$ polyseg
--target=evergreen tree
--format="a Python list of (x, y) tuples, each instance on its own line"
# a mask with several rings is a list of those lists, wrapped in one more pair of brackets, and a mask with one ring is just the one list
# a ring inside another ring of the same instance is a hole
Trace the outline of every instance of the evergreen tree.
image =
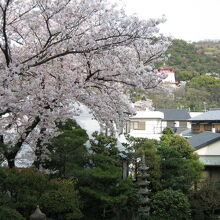
[(127, 157), (129, 161), (130, 167), (130, 172), (133, 177), (134, 180), (137, 181), (137, 177), (139, 172), (139, 167), (143, 165), (141, 158), (143, 157), (143, 153), (144, 153), (145, 159), (145, 165), (149, 168), (147, 172), (149, 174), (149, 178), (148, 179), (150, 183), (149, 186), (152, 192), (156, 192), (161, 189), (160, 178), (161, 178), (160, 163), (160, 157), (157, 153), (157, 149), (159, 145), (158, 141), (153, 139), (139, 138), (130, 137), (126, 139), (128, 143), (124, 144), (126, 150), (124, 153)]
[(84, 203), (84, 212), (87, 218), (84, 219), (131, 219), (132, 213), (137, 207), (137, 191), (135, 186), (129, 178), (125, 179), (122, 179), (122, 162), (120, 152), (116, 146), (117, 142), (115, 138), (111, 137), (104, 136), (103, 134), (94, 133), (93, 135), (94, 139), (90, 140), (91, 145), (90, 149), (90, 153), (87, 165), (87, 167), (82, 174), (81, 178), (79, 178), (79, 187)]
[(161, 180), (162, 188), (165, 189), (170, 188), (174, 190), (180, 190), (185, 193), (186, 193), (192, 188), (193, 184), (198, 182), (202, 176), (203, 165), (199, 161), (198, 155), (195, 154), (193, 149), (190, 145), (186, 139), (178, 135), (172, 134), (165, 134), (161, 137), (160, 146), (158, 149), (158, 154), (161, 159)]
[[(85, 144), (88, 139), (88, 137), (85, 130), (80, 127), (75, 121), (71, 119), (67, 119), (64, 123), (60, 122), (57, 123), (58, 131), (62, 133), (48, 142), (45, 146), (45, 153), (44, 158), (41, 163), (44, 168), (48, 169), (58, 177), (66, 178), (72, 176), (77, 176), (78, 171), (84, 167), (87, 155), (87, 149)], [(37, 163), (37, 161), (34, 162)]]

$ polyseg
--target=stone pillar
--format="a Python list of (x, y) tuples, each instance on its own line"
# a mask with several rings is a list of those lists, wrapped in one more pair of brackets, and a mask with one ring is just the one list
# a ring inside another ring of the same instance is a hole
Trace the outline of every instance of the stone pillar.
[(38, 205), (34, 213), (30, 216), (30, 220), (46, 220), (46, 215), (43, 213), (41, 211), (39, 207)]
[(128, 162), (127, 158), (122, 158), (122, 179), (126, 179), (128, 176)]

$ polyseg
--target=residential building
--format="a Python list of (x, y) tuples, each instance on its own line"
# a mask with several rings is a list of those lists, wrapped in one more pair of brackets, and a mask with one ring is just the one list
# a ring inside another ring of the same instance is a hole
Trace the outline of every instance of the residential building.
[(188, 120), (191, 124), (192, 132), (194, 133), (198, 133), (206, 131), (212, 131), (210, 132), (220, 133), (220, 110), (212, 109), (214, 110), (211, 110), (202, 114), (192, 118)]
[(206, 132), (203, 132), (195, 134), (189, 139), (189, 142), (199, 156), (200, 161), (204, 164), (205, 168), (205, 174), (209, 179), (213, 181), (220, 180), (220, 133)]
[(163, 129), (162, 124), (162, 119), (164, 118), (164, 114), (162, 112), (156, 111), (138, 111), (137, 114), (129, 118), (129, 121), (127, 122), (126, 129), (126, 133), (128, 133), (132, 136), (135, 137), (142, 138), (159, 139), (161, 135)]
[(167, 126), (168, 127), (172, 128), (175, 132), (179, 133), (183, 130), (188, 129), (190, 125), (191, 124), (187, 121), (190, 117), (189, 113), (185, 110), (175, 109), (159, 109), (156, 111), (137, 111), (137, 114), (129, 118), (129, 121), (127, 122), (126, 129), (125, 129), (127, 134), (128, 132), (131, 136), (143, 138), (157, 139), (158, 140), (162, 134), (163, 128), (164, 130)]
[(212, 110), (196, 116), (188, 120), (191, 124), (191, 129), (182, 132), (182, 136), (186, 137), (191, 145), (195, 150), (195, 152), (199, 155), (200, 161), (204, 164), (205, 168), (205, 172), (208, 177), (212, 180), (220, 180), (220, 109), (212, 109)]
[(190, 119), (190, 115), (188, 111), (185, 109), (158, 109), (156, 110), (164, 113), (164, 117), (162, 120), (162, 127), (164, 128), (169, 127), (173, 129), (174, 129), (175, 132), (180, 133), (188, 128), (190, 128), (191, 127), (190, 122), (187, 121)]

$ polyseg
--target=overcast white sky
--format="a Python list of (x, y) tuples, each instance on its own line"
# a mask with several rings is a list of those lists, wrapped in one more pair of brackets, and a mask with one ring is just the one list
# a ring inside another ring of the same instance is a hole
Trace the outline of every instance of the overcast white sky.
[(155, 18), (162, 17), (164, 14), (167, 20), (160, 28), (161, 32), (169, 34), (176, 38), (183, 39), (187, 41), (196, 41), (208, 39), (220, 39), (220, 0), (122, 0), (126, 6), (126, 10), (129, 14), (136, 13), (139, 17), (144, 18)]

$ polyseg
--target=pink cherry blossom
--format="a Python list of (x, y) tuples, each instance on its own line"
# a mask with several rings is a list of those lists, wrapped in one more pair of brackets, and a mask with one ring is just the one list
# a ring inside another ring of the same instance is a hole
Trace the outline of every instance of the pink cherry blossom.
[(161, 78), (155, 71), (154, 64), (164, 58), (164, 52), (170, 44), (170, 40), (158, 32), (158, 24), (165, 21), (161, 19), (140, 20), (134, 16), (127, 16), (124, 11), (116, 8), (104, 0), (0, 0), (0, 123), (0, 142), (6, 145), (4, 153), (8, 161), (13, 159), (24, 144), (28, 144), (35, 148), (44, 141), (56, 134), (55, 129), (55, 120), (61, 120), (79, 113), (77, 105), (81, 103), (88, 107), (102, 126), (112, 127), (113, 123), (118, 128), (123, 126), (124, 120), (132, 112), (127, 95), (129, 90), (134, 88), (143, 90), (154, 87), (160, 82)]

